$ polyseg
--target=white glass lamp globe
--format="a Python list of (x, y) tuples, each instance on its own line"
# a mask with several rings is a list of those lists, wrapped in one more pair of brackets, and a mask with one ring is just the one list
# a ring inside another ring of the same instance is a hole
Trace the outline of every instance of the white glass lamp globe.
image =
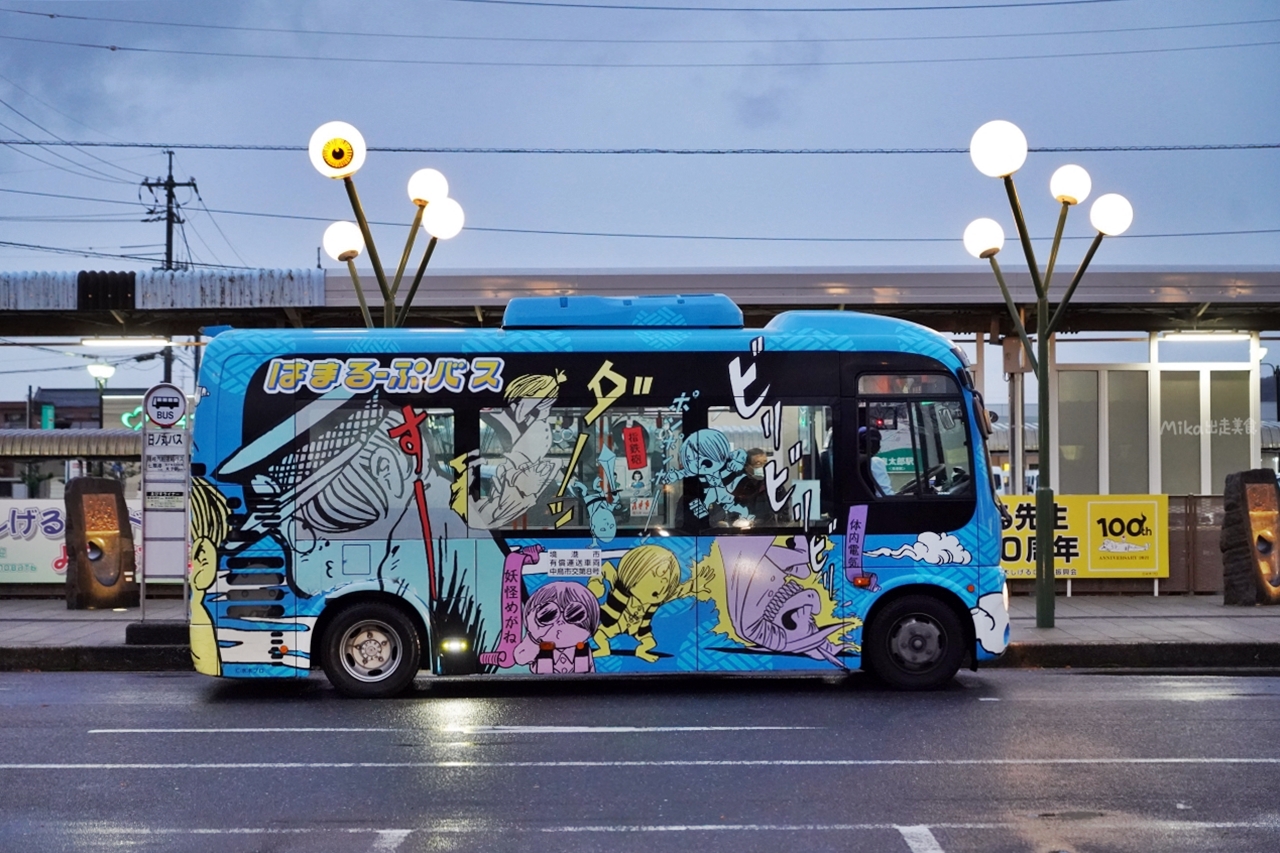
[(108, 380), (115, 374), (116, 368), (112, 365), (100, 362), (95, 362), (87, 365), (86, 368), (92, 377), (96, 380)]
[(1017, 126), (1008, 121), (996, 120), (982, 125), (973, 135), (970, 145), (970, 154), (975, 167), (982, 173), (990, 177), (1004, 177), (1012, 174), (1022, 167), (1027, 157), (1028, 147), (1025, 136)]
[(1101, 195), (1093, 204), (1090, 211), (1090, 221), (1095, 229), (1108, 236), (1116, 236), (1124, 233), (1131, 225), (1133, 218), (1133, 210), (1131, 204), (1123, 196), (1113, 193)]
[(1064, 165), (1055, 171), (1051, 177), (1050, 186), (1051, 195), (1059, 202), (1072, 205), (1079, 204), (1087, 198), (1091, 190), (1091, 180), (1086, 170), (1077, 165)]
[(423, 226), (433, 237), (443, 240), (450, 239), (458, 234), (462, 230), (465, 218), (463, 210), (459, 203), (454, 199), (446, 197), (433, 202), (425, 208), (423, 219)]
[(974, 258), (988, 258), (994, 256), (1002, 249), (1005, 238), (1003, 230), (999, 223), (989, 218), (979, 218), (970, 223), (964, 231), (963, 240), (966, 249)]
[(436, 169), (426, 168), (415, 171), (408, 181), (408, 194), (411, 201), (417, 205), (429, 204), (442, 200), (448, 196), (448, 182), (444, 175)]
[(364, 139), (356, 128), (346, 122), (332, 121), (324, 124), (315, 130), (311, 137), (308, 148), (311, 163), (321, 175), (334, 179), (345, 178), (355, 174), (363, 166), (367, 151)]
[(352, 260), (360, 255), (364, 248), (364, 241), (362, 233), (356, 224), (346, 221), (337, 221), (327, 227), (324, 233), (322, 242), (325, 252), (336, 261), (343, 262)]

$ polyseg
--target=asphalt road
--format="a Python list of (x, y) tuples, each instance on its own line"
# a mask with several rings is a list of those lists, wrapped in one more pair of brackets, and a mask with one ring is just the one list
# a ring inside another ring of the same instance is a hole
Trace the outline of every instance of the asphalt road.
[(0, 850), (27, 851), (566, 851), (739, 853), (746, 851), (953, 853), (957, 851), (1280, 851), (1280, 725), (1280, 678), (1105, 675), (1063, 672), (987, 671), (962, 676), (944, 692), (911, 695), (886, 692), (858, 674), (846, 680), (775, 679), (487, 683), (419, 681), (415, 696), (377, 702), (343, 700), (318, 676), (301, 685), (235, 684), (187, 674), (0, 673)]

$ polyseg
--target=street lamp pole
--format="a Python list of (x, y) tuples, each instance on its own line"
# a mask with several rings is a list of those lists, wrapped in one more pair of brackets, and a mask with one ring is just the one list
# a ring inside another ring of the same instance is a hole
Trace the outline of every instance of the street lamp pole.
[(1061, 207), (1047, 267), (1042, 278), (1012, 175), (1024, 164), (1027, 154), (1026, 138), (1013, 123), (995, 120), (980, 127), (971, 140), (970, 153), (975, 166), (986, 176), (1002, 178), (1036, 295), (1036, 340), (1034, 348), (996, 258), (1004, 243), (1004, 229), (992, 219), (977, 219), (967, 227), (964, 236), (965, 247), (974, 257), (988, 259), (1014, 326), (1038, 383), (1038, 471), (1036, 497), (1036, 619), (1038, 628), (1054, 627), (1055, 593), (1055, 545), (1056, 510), (1051, 482), (1052, 462), (1050, 408), (1050, 339), (1061, 326), (1067, 306), (1104, 237), (1122, 234), (1132, 222), (1133, 209), (1124, 197), (1112, 193), (1097, 198), (1090, 211), (1090, 220), (1097, 233), (1055, 310), (1050, 310), (1049, 292), (1069, 209), (1084, 200), (1091, 191), (1091, 181), (1085, 169), (1075, 165), (1062, 166), (1050, 179), (1050, 191)]
[[(335, 222), (326, 229), (323, 242), (325, 250), (335, 261), (346, 262), (366, 328), (375, 328), (354, 260), (367, 249), (383, 302), (382, 325), (387, 328), (403, 326), (422, 278), (439, 240), (452, 238), (462, 230), (465, 216), (460, 205), (448, 195), (448, 182), (441, 173), (433, 169), (420, 169), (409, 178), (408, 194), (415, 207), (415, 215), (394, 278), (389, 282), (377, 251), (353, 178), (364, 162), (367, 151), (364, 139), (357, 129), (345, 122), (327, 122), (313, 133), (308, 148), (312, 164), (325, 178), (342, 179), (357, 222)], [(396, 299), (420, 227), (425, 227), (431, 237), (403, 303), (397, 310)]]

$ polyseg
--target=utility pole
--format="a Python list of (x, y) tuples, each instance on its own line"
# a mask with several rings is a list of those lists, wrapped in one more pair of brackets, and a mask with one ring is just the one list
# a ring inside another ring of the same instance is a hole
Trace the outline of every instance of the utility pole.
[[(168, 161), (168, 174), (166, 178), (153, 180), (145, 179), (141, 185), (153, 191), (160, 189), (165, 190), (165, 212), (163, 218), (166, 224), (165, 260), (161, 270), (177, 270), (173, 260), (173, 249), (174, 225), (184, 222), (179, 213), (174, 190), (180, 186), (198, 191), (194, 177), (184, 182), (175, 182), (173, 172), (174, 151), (167, 149)], [(153, 207), (147, 214), (153, 217), (143, 221), (161, 221), (159, 210)]]

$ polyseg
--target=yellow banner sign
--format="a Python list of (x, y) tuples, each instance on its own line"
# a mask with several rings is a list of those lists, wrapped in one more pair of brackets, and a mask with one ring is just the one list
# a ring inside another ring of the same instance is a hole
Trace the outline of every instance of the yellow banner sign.
[[(1056, 518), (1054, 542), (1055, 576), (1059, 578), (1167, 578), (1169, 574), (1168, 539), (1168, 499), (1166, 495), (1059, 495), (1055, 497)], [(1001, 564), (1009, 578), (1034, 578), (1036, 554), (1035, 498), (1029, 495), (1002, 496), (1003, 506)]]

